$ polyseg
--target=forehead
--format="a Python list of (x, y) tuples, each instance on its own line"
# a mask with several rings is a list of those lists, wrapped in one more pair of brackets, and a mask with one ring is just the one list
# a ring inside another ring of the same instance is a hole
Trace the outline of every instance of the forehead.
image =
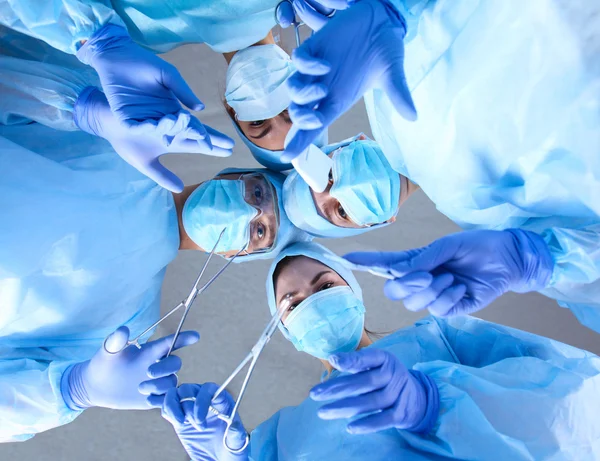
[(325, 270), (330, 269), (328, 266), (316, 260), (303, 255), (293, 257), (279, 273), (278, 279), (273, 281), (275, 284), (284, 282), (287, 279), (293, 279), (302, 282), (308, 282), (315, 273)]

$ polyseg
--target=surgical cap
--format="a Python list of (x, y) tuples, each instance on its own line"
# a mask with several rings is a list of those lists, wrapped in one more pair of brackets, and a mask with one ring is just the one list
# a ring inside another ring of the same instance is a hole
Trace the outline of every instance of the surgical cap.
[(290, 57), (285, 51), (278, 46), (273, 44), (253, 46), (237, 52), (233, 57), (227, 70), (225, 98), (228, 104), (235, 112), (238, 120), (243, 121), (256, 121), (272, 118), (288, 107), (291, 101), (288, 91), (284, 83), (294, 70)]
[(283, 207), (282, 192), (285, 175), (262, 168), (248, 169), (228, 168), (218, 173), (218, 175), (232, 174), (237, 173), (241, 174), (248, 173), (257, 173), (265, 175), (270, 182), (274, 187), (277, 197), (277, 204), (279, 212), (279, 226), (276, 237), (275, 244), (271, 250), (265, 253), (258, 253), (247, 255), (240, 255), (233, 261), (237, 263), (262, 259), (271, 259), (288, 246), (296, 242), (307, 242), (312, 240), (312, 236), (294, 226), (288, 218)]
[[(333, 270), (337, 273), (344, 279), (358, 299), (363, 300), (362, 290), (358, 282), (349, 268), (340, 261), (340, 257), (322, 245), (312, 242), (299, 242), (291, 245), (281, 251), (271, 265), (268, 274), (266, 282), (266, 287), (268, 303), (271, 314), (275, 314), (277, 307), (275, 289), (275, 284), (273, 279), (273, 275), (277, 267), (282, 260), (287, 257), (300, 256), (305, 256), (320, 262)], [(288, 332), (280, 323), (279, 328), (286, 338), (290, 339)]]
[[(315, 204), (310, 188), (297, 171), (293, 171), (288, 176), (284, 185), (284, 207), (289, 218), (297, 227), (316, 237), (327, 238), (339, 238), (358, 235), (390, 224), (387, 222), (382, 222), (369, 227), (355, 228), (347, 228), (339, 227), (331, 223), (319, 214)], [(365, 143), (365, 145), (373, 146), (372, 141), (366, 141), (352, 142), (359, 137), (357, 136), (350, 139), (334, 145), (327, 146), (322, 149), (325, 153), (329, 153), (338, 148), (347, 145), (347, 149), (356, 149), (353, 145)], [(396, 188), (398, 197), (400, 193), (399, 182)]]
[[(284, 171), (292, 169), (293, 167), (291, 163), (286, 163), (281, 161), (281, 155), (284, 150), (278, 150), (272, 151), (258, 146), (248, 139), (233, 119), (232, 121), (235, 129), (243, 142), (249, 149), (254, 158), (262, 165), (274, 171)], [(326, 130), (313, 142), (318, 147), (322, 147), (328, 144), (328, 131)]]

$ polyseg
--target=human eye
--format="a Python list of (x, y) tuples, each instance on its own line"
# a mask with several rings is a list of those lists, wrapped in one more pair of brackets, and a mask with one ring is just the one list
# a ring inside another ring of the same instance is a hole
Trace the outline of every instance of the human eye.
[(333, 184), (333, 179), (332, 170), (330, 170), (328, 177), (329, 184)]
[(333, 288), (334, 284), (334, 282), (325, 282), (319, 289), (318, 291), (323, 291), (328, 289)]
[(347, 213), (345, 211), (342, 205), (338, 203), (337, 209), (337, 213), (341, 219), (346, 220), (348, 219)]
[(264, 196), (264, 192), (261, 186), (259, 185), (255, 185), (254, 187), (254, 191), (253, 198), (256, 204), (256, 205), (260, 205), (262, 202)]
[(261, 223), (257, 223), (256, 227), (255, 228), (255, 235), (258, 240), (259, 241), (260, 241), (265, 238), (266, 232), (266, 227)]
[(250, 126), (253, 127), (261, 127), (265, 122), (265, 120), (257, 120), (259, 121), (254, 121), (250, 122)]

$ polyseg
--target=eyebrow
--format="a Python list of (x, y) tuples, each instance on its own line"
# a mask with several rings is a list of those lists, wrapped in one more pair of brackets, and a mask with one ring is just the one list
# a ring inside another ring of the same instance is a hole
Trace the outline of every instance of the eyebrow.
[(250, 138), (255, 139), (259, 139), (263, 138), (272, 131), (272, 126), (270, 123), (269, 126), (259, 134), (256, 136), (254, 136), (250, 135)]
[(314, 286), (319, 280), (322, 276), (327, 274), (331, 272), (330, 270), (325, 270), (320, 272), (312, 279), (312, 280), (310, 283), (311, 286)]

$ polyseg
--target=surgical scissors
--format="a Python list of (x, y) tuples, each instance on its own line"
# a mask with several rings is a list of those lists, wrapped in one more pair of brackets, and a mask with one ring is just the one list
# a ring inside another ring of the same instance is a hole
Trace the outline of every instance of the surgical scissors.
[(209, 254), (192, 289), (186, 299), (181, 302), (153, 324), (133, 339), (128, 340), (119, 350), (109, 349), (106, 344), (107, 337), (104, 342), (104, 348), (108, 353), (113, 354), (119, 353), (128, 347), (132, 345), (140, 349), (142, 347), (139, 342), (141, 338), (145, 336), (161, 323), (182, 307), (186, 307), (184, 313), (177, 330), (167, 356), (171, 353), (184, 321), (190, 308), (197, 296), (205, 291), (228, 266), (246, 247), (246, 245), (232, 257), (223, 268), (216, 273), (208, 282), (199, 289), (198, 288), (199, 283), (218, 245), (220, 240), (226, 229), (224, 228), (217, 240), (212, 250)]
[[(244, 359), (219, 388), (215, 393), (212, 400), (216, 399), (250, 361), (248, 370), (244, 379), (237, 399), (229, 415), (223, 414), (211, 406), (210, 411), (227, 424), (223, 436), (223, 445), (231, 454), (240, 454), (245, 450), (249, 443), (249, 436), (246, 432), (246, 438), (242, 447), (237, 449), (230, 448), (227, 443), (227, 437), (234, 420), (252, 374), (258, 359), (264, 348), (274, 334), (276, 329), (284, 314), (289, 309), (291, 297), (287, 296), (283, 300), (279, 307), (261, 334), (258, 340)], [(188, 401), (195, 401), (195, 397), (181, 399), (181, 402)]]

